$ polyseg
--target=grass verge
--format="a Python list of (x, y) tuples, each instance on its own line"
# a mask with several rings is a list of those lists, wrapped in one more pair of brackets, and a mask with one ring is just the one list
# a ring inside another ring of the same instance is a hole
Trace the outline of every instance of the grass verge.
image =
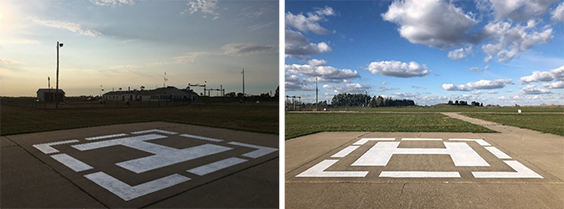
[(47, 131), (97, 126), (115, 124), (156, 121), (160, 121), (180, 123), (247, 131), (274, 134), (278, 134), (279, 128), (279, 123), (278, 106), (270, 105), (186, 105), (188, 106), (141, 108), (109, 108), (75, 109), (44, 110), (31, 108), (12, 106), (0, 106), (0, 135), (6, 135)]
[(540, 131), (541, 132), (554, 134), (564, 136), (564, 114), (494, 114), (472, 113), (460, 113), (466, 116), (485, 120), (512, 126)]
[(496, 132), (487, 128), (451, 118), (442, 114), (438, 113), (403, 114), (385, 113), (364, 114), (348, 113), (327, 113), (321, 114), (309, 113), (294, 114), (290, 113), (285, 115), (285, 139), (288, 139), (318, 132), (329, 131), (339, 132), (352, 131), (372, 131), (395, 132), (471, 132), (494, 133)]
[(555, 113), (560, 113), (564, 112), (564, 108), (556, 107), (483, 107), (461, 106), (448, 106), (444, 105), (442, 106), (436, 106), (424, 107), (420, 106), (406, 107), (390, 107), (368, 108), (363, 108), (359, 107), (353, 108), (333, 108), (328, 110), (335, 111), (347, 111), (370, 112), (471, 112), (506, 113), (517, 113), (518, 110), (521, 109), (523, 114), (536, 113), (540, 112)]

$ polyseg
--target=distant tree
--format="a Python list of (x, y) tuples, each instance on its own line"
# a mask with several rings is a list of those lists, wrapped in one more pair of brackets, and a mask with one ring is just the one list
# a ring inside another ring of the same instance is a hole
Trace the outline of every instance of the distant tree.
[(448, 105), (453, 105), (454, 104), (450, 99), (448, 102)]
[(236, 97), (237, 96), (235, 92), (230, 92), (224, 95), (227, 97)]
[(480, 107), (483, 107), (483, 103), (480, 103)]
[(278, 98), (279, 96), (279, 85), (275, 91), (275, 98)]
[(459, 101), (457, 99), (454, 104), (455, 105), (459, 105)]
[(243, 97), (244, 96), (243, 93), (239, 92), (238, 94), (237, 92), (237, 97)]

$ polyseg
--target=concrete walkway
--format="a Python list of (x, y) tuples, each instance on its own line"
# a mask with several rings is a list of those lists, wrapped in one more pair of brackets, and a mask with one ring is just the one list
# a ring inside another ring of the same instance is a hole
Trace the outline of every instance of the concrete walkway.
[[(501, 133), (449, 133), (397, 132), (325, 132), (286, 140), (286, 160), (286, 208), (564, 208), (564, 137), (518, 128), (466, 117), (455, 113), (443, 113), (446, 115), (495, 130)], [(451, 153), (457, 153), (467, 160), (475, 153), (489, 165), (487, 166), (456, 166)], [(361, 158), (372, 159), (367, 162), (382, 160), (382, 154), (396, 149), (382, 166), (353, 165)], [(455, 151), (445, 155), (447, 147), (454, 144), (472, 148), (469, 152)], [(376, 144), (399, 146), (389, 151), (378, 151)], [(353, 177), (362, 172), (367, 174), (363, 177)], [(493, 177), (479, 178), (480, 174)], [(408, 174), (412, 176), (406, 177), (399, 177)]]

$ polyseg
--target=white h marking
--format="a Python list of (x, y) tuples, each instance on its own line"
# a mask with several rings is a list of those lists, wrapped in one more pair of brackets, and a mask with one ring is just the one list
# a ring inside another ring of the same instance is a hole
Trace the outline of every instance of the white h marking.
[(449, 154), (456, 166), (489, 166), (489, 164), (482, 158), (470, 147), (466, 143), (454, 142), (443, 142), (446, 148), (447, 149), (439, 148), (397, 148), (400, 142), (379, 142), (375, 145), (351, 165), (354, 166), (386, 166), (393, 154)]

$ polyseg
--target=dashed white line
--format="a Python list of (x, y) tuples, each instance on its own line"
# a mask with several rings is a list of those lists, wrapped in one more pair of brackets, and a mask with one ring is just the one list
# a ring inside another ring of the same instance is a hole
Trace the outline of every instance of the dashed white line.
[(193, 138), (203, 140), (215, 142), (220, 142), (224, 140), (214, 138), (199, 136), (187, 134), (180, 134), (180, 136), (189, 138)]
[(442, 139), (440, 138), (403, 138), (400, 140), (405, 141), (442, 141)]
[(56, 155), (51, 155), (52, 159), (53, 158), (64, 165), (73, 170), (76, 172), (79, 172), (87, 170), (94, 169), (91, 166), (81, 161), (66, 154), (58, 154)]
[(190, 180), (190, 178), (178, 174), (174, 174), (135, 186), (131, 186), (103, 172), (98, 172), (86, 175), (85, 177), (107, 190), (118, 196), (124, 200), (127, 201), (167, 188), (186, 181)]
[(50, 146), (58, 145), (74, 143), (79, 142), (79, 140), (65, 140), (67, 141), (62, 141), (47, 143), (33, 145), (35, 148), (46, 154), (50, 154), (59, 152), (58, 150)]
[(103, 136), (89, 137), (84, 139), (89, 140), (95, 140), (104, 139), (117, 137), (126, 136), (128, 135), (124, 133), (119, 133), (121, 134), (104, 135)]
[(379, 177), (401, 178), (460, 178), (460, 176), (459, 172), (447, 172), (425, 171), (382, 171)]
[(511, 159), (511, 157), (498, 149), (495, 147), (483, 147), (487, 150), (494, 155), (500, 159)]
[(326, 171), (324, 170), (328, 168), (337, 162), (339, 160), (324, 160), (307, 170), (303, 172), (296, 176), (297, 177), (365, 177), (368, 173), (368, 171)]
[(167, 134), (173, 135), (178, 133), (176, 132), (163, 130), (157, 129), (151, 129), (149, 130), (145, 130), (141, 131), (131, 132), (133, 134), (142, 134), (146, 133), (155, 132)]
[(253, 158), (257, 158), (271, 153), (277, 151), (278, 149), (262, 146), (249, 144), (237, 142), (229, 142), (228, 144), (239, 146), (247, 147), (257, 149), (257, 150), (247, 153), (243, 154), (242, 156)]
[(344, 157), (346, 156), (358, 148), (360, 146), (349, 146), (347, 147), (335, 154), (330, 157), (339, 158)]
[(476, 178), (543, 178), (542, 176), (536, 173), (519, 162), (517, 161), (512, 160), (510, 161), (504, 161), (507, 165), (514, 169), (517, 172), (472, 172), (473, 176)]
[(247, 160), (239, 158), (233, 157), (230, 158), (229, 158), (218, 161), (211, 163), (198, 167), (188, 170), (186, 171), (200, 176), (201, 176), (221, 170), (230, 167), (247, 161)]
[(353, 145), (364, 145), (366, 142), (371, 141), (393, 141), (396, 139), (394, 138), (361, 138), (361, 139), (354, 143)]
[(452, 138), (448, 140), (457, 141), (474, 141), (478, 143), (479, 145), (484, 146), (491, 146), (491, 145), (482, 139), (475, 139), (459, 138)]

